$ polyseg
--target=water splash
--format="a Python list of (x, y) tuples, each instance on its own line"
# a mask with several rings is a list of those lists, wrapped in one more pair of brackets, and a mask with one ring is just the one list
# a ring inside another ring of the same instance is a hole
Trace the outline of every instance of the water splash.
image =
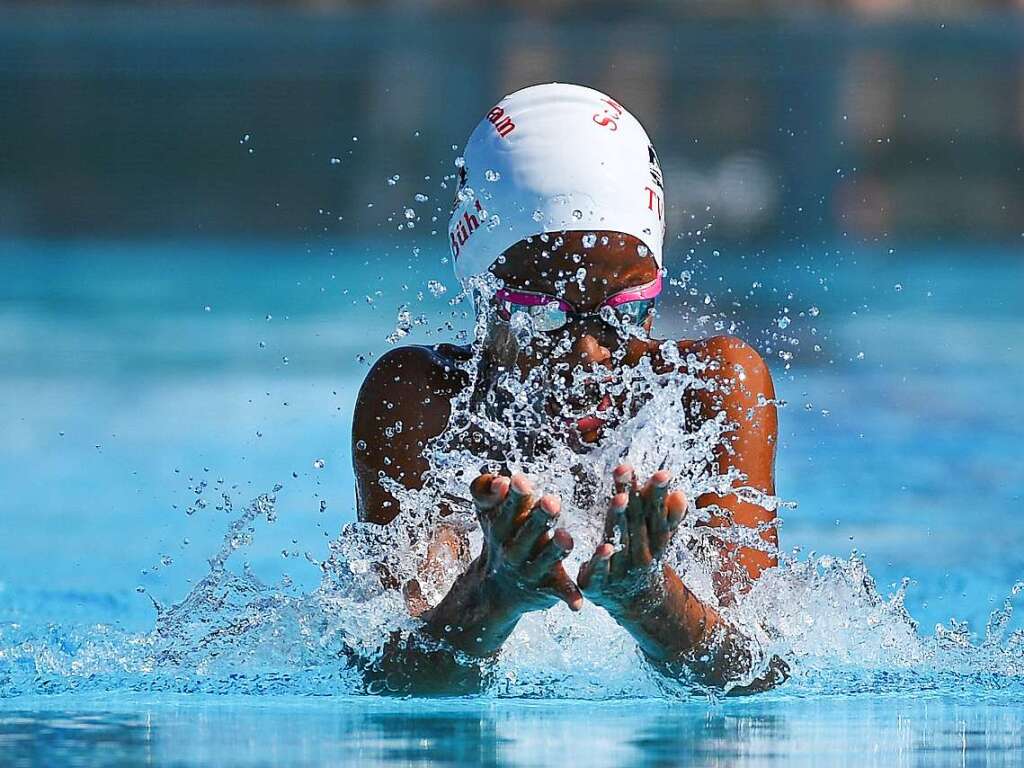
[[(704, 362), (688, 358), (685, 372), (656, 373), (647, 360), (612, 381), (585, 371), (571, 371), (571, 386), (556, 389), (555, 413), (564, 421), (584, 416), (597, 394), (610, 396), (625, 418), (597, 447), (540, 438), (551, 431), (550, 376), (567, 373), (537, 368), (525, 375), (498, 376), (494, 398), (481, 397), (481, 348), (489, 330), (484, 312), (473, 333), (474, 356), (462, 365), (468, 385), (456, 398), (449, 428), (426, 448), (430, 466), (421, 490), (410, 490), (385, 477), (381, 481), (400, 503), (400, 518), (389, 527), (350, 523), (331, 544), (325, 560), (308, 559), (321, 575), (319, 587), (306, 593), (287, 580), (266, 584), (238, 562), (238, 554), (276, 514), (276, 487), (237, 512), (206, 574), (180, 603), (157, 607), (154, 629), (134, 634), (108, 625), (25, 627), (13, 622), (0, 625), (0, 697), (90, 690), (189, 691), (224, 693), (331, 695), (365, 690), (355, 660), (379, 657), (389, 635), (417, 629), (397, 585), (420, 575), (442, 499), (452, 511), (442, 522), (466, 533), (473, 555), (480, 550), (480, 537), (466, 489), (481, 466), (529, 473), (538, 488), (563, 498), (562, 522), (577, 540), (567, 568), (571, 574), (599, 542), (611, 468), (626, 459), (643, 475), (670, 466), (688, 499), (732, 488), (738, 477), (714, 471), (714, 450), (733, 428), (724, 418), (690, 424), (678, 405), (683, 395), (708, 384), (696, 376)], [(1018, 582), (978, 636), (956, 619), (925, 636), (903, 605), (907, 582), (888, 597), (879, 591), (863, 558), (792, 552), (724, 613), (751, 638), (761, 659), (777, 654), (789, 662), (792, 678), (773, 697), (890, 692), (957, 695), (963, 690), (1017, 696), (1024, 692), (1024, 631), (1013, 629), (1014, 605), (1024, 585)], [(691, 696), (690, 688), (676, 686), (648, 667), (631, 638), (600, 609), (588, 604), (579, 615), (561, 606), (524, 618), (498, 658), (487, 665), (483, 696), (590, 698)], [(692, 508), (667, 559), (703, 599), (714, 600), (710, 538), (724, 536), (734, 543), (761, 545), (756, 531), (700, 526), (701, 516)], [(427, 601), (437, 602), (467, 563), (456, 558), (441, 562), (430, 580), (422, 580)], [(786, 501), (741, 487), (746, 499), (773, 508), (788, 509)], [(473, 451), (465, 437), (473, 431), (488, 436), (491, 451)], [(520, 341), (525, 347), (550, 343), (525, 327)], [(671, 363), (674, 348), (661, 349)], [(391, 579), (382, 584), (380, 564)]]

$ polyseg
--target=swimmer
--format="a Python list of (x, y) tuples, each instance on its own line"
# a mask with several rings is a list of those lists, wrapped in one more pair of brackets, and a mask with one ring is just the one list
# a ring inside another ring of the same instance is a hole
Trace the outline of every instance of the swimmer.
[[(573, 369), (606, 372), (609, 380), (647, 356), (656, 372), (690, 364), (695, 375), (715, 386), (692, 388), (679, 404), (680, 425), (723, 416), (736, 427), (714, 457), (717, 473), (738, 472), (743, 484), (774, 496), (774, 459), (777, 429), (773, 384), (767, 365), (750, 345), (729, 336), (673, 342), (680, 354), (667, 361), (652, 333), (654, 303), (661, 290), (665, 200), (658, 159), (642, 125), (613, 98), (579, 85), (548, 84), (526, 88), (506, 97), (480, 122), (467, 143), (448, 235), (456, 272), (463, 283), (488, 272), (501, 287), (489, 300), (480, 371), (471, 385), (465, 369), (471, 348), (446, 344), (397, 348), (381, 358), (367, 375), (355, 407), (353, 439), (359, 520), (387, 526), (399, 512), (399, 503), (379, 481), (382, 475), (417, 489), (428, 467), (423, 448), (447, 427), (456, 395), (473, 385), (473, 401), (499, 403), (508, 394), (496, 384), (511, 369), (524, 376), (539, 366), (565, 372), (566, 382), (550, 379), (551, 392), (568, 384)], [(424, 633), (471, 657), (485, 658), (498, 652), (525, 613), (548, 610), (560, 600), (577, 612), (587, 599), (607, 611), (635, 640), (651, 663), (666, 675), (692, 674), (704, 685), (724, 685), (749, 673), (751, 661), (743, 635), (725, 621), (715, 607), (699, 599), (661, 558), (689, 503), (673, 485), (673, 467), (643, 478), (624, 463), (594, 493), (608, 498), (604, 540), (573, 577), (562, 564), (575, 545), (569, 532), (557, 525), (562, 501), (554, 495), (541, 495), (529, 476), (481, 473), (469, 488), (483, 532), (483, 551), (467, 555), (467, 534), (441, 521), (434, 530), (419, 579), (401, 585), (410, 612), (422, 620)], [(774, 512), (730, 493), (694, 499), (696, 509), (713, 507), (708, 525), (756, 527), (766, 547), (747, 547), (721, 542), (714, 584), (719, 604), (727, 604), (778, 561)], [(565, 440), (582, 454), (628, 416), (607, 393), (567, 429), (554, 409), (548, 437)], [(421, 582), (431, 578), (431, 563), (470, 561), (444, 598), (429, 606)], [(514, 330), (523, 314), (546, 343), (522, 345)], [(747, 690), (768, 687), (784, 679), (784, 665), (779, 660)], [(470, 433), (465, 448), (485, 456), (488, 436)], [(440, 677), (442, 664), (413, 664), (407, 659), (394, 665), (429, 667)], [(643, 333), (623, 334), (623, 323), (639, 327)], [(387, 429), (398, 420), (402, 431)]]

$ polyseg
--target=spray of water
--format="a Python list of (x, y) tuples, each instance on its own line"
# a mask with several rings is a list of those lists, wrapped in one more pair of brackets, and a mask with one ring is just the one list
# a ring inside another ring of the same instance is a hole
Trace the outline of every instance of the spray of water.
[[(481, 467), (528, 473), (539, 490), (562, 498), (562, 522), (577, 542), (566, 568), (572, 574), (600, 541), (612, 467), (628, 460), (643, 477), (665, 466), (689, 499), (732, 489), (751, 501), (783, 512), (793, 505), (742, 485), (742, 477), (716, 472), (713, 452), (736, 426), (721, 418), (691, 424), (679, 404), (689, 390), (707, 386), (698, 359), (679, 360), (674, 346), (661, 347), (661, 357), (675, 367), (657, 373), (646, 359), (610, 381), (594, 371), (572, 370), (567, 388), (549, 386), (563, 371), (537, 367), (524, 374), (511, 366), (504, 375), (484, 381), (483, 347), (492, 319), (483, 311), (475, 329), (472, 357), (463, 365), (468, 385), (454, 400), (449, 427), (425, 448), (430, 467), (421, 489), (409, 489), (384, 476), (380, 480), (400, 504), (400, 516), (387, 527), (353, 522), (329, 546), (318, 588), (304, 593), (289, 582), (266, 584), (233, 561), (263, 523), (275, 519), (276, 489), (255, 499), (235, 517), (206, 575), (179, 604), (158, 607), (155, 628), (137, 635), (102, 626), (26, 630), (15, 624), (0, 625), (0, 696), (108, 689), (328, 695), (366, 691), (360, 667), (380, 656), (390, 636), (417, 634), (418, 620), (410, 617), (398, 584), (420, 576), (433, 528), (441, 524), (464, 531), (474, 555), (482, 544), (467, 488)], [(956, 620), (924, 637), (903, 605), (906, 582), (888, 598), (880, 593), (861, 557), (805, 556), (794, 550), (722, 613), (750, 639), (754, 659), (785, 658), (793, 676), (774, 696), (917, 690), (957, 693), (966, 681), (991, 692), (1024, 690), (1024, 631), (1010, 631), (1015, 599), (1024, 588), (1019, 582), (978, 638)], [(687, 696), (693, 693), (649, 668), (631, 638), (603, 610), (588, 604), (576, 615), (561, 606), (524, 617), (498, 657), (486, 663), (482, 696), (601, 698)], [(701, 526), (705, 519), (693, 506), (665, 557), (698, 596), (714, 604), (715, 536), (746, 546), (765, 546), (756, 530)], [(586, 447), (560, 439), (557, 424), (583, 416), (596, 394), (611, 396), (623, 420), (595, 446)], [(453, 557), (422, 582), (427, 601), (439, 601), (467, 563)], [(524, 324), (514, 329), (520, 347), (557, 343)], [(471, 451), (469, 433), (487, 435), (487, 450)], [(484, 283), (475, 288), (485, 301), (495, 285)], [(623, 335), (643, 334), (639, 327), (622, 327)], [(439, 516), (442, 501), (451, 514)], [(394, 579), (382, 584), (381, 572)]]

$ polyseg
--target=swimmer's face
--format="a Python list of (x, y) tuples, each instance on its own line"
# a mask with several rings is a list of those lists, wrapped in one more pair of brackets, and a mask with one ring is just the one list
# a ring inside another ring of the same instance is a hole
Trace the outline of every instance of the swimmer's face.
[[(658, 265), (636, 238), (619, 233), (569, 232), (538, 237), (513, 247), (490, 269), (509, 290), (546, 294), (564, 299), (582, 316), (570, 315), (562, 328), (534, 334), (532, 343), (512, 345), (518, 348), (516, 363), (523, 375), (540, 366), (569, 385), (577, 366), (589, 372), (606, 368), (611, 376), (622, 365), (635, 365), (649, 347), (644, 339), (627, 333), (602, 319), (598, 312), (609, 297), (653, 281), (658, 275)], [(565, 394), (568, 388), (552, 387), (563, 403), (552, 403), (552, 409), (558, 410), (567, 398), (577, 412), (591, 406), (593, 415), (579, 419), (578, 431), (586, 443), (596, 441), (609, 416), (610, 399), (598, 392)], [(512, 333), (511, 325), (497, 316), (491, 336), (499, 345), (506, 346)], [(654, 315), (639, 318), (644, 334), (650, 333)], [(597, 417), (599, 410), (606, 418)]]

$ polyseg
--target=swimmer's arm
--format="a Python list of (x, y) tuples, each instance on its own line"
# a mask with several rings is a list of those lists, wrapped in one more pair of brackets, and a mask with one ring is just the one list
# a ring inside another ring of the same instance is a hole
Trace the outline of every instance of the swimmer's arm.
[(470, 692), (480, 687), (482, 662), (496, 653), (526, 612), (546, 609), (562, 598), (575, 611), (581, 607), (582, 597), (560, 562), (572, 550), (572, 540), (564, 529), (552, 530), (560, 510), (557, 498), (546, 495), (534, 504), (530, 482), (522, 475), (513, 478), (482, 475), (470, 487), (484, 527), (484, 549), (457, 580), (438, 605), (423, 612), (420, 629), (408, 635), (393, 634), (380, 658), (364, 665), (364, 675), (371, 692), (458, 694)]
[[(557, 541), (545, 521), (549, 515), (514, 514), (510, 522), (487, 511), (479, 516), (485, 525), (485, 538), (492, 546), (471, 563), (436, 607), (429, 609), (417, 582), (402, 584), (378, 562), (376, 569), (385, 588), (402, 590), (411, 615), (421, 618), (423, 623), (412, 633), (395, 633), (387, 639), (382, 653), (372, 658), (354, 658), (370, 691), (377, 692), (460, 694), (479, 689), (482, 661), (498, 650), (525, 612), (554, 604), (560, 593), (578, 609), (582, 599), (560, 563), (572, 546), (564, 531)], [(398, 501), (389, 491), (384, 477), (410, 489), (419, 489), (428, 466), (423, 448), (447, 426), (452, 398), (465, 385), (451, 359), (456, 352), (406, 346), (392, 351), (375, 364), (360, 390), (355, 409), (352, 439), (358, 516), (360, 521), (383, 525), (401, 524)], [(535, 582), (526, 592), (507, 578), (506, 544), (512, 546), (514, 538), (521, 545), (538, 544), (538, 551), (516, 552), (514, 566), (543, 565), (546, 557), (557, 563), (522, 576)], [(419, 574), (426, 584), (437, 558), (456, 557), (457, 543), (443, 522), (432, 531), (427, 561)], [(501, 492), (495, 502), (504, 502), (511, 479), (498, 479)], [(559, 577), (554, 584), (546, 580), (553, 572)], [(525, 528), (530, 537), (517, 538)], [(554, 586), (556, 595), (546, 594)]]
[(442, 601), (423, 615), (426, 631), (472, 656), (485, 657), (497, 652), (524, 614), (549, 608), (561, 598), (576, 612), (582, 607), (582, 597), (576, 585), (565, 571), (562, 562), (573, 548), (572, 538), (564, 529), (556, 528), (560, 512), (558, 497), (547, 495), (534, 499), (532, 483), (523, 475), (508, 477), (483, 474), (475, 479), (470, 489), (483, 531), (483, 546), (480, 554), (457, 580)]
[[(394, 349), (375, 363), (359, 391), (353, 416), (352, 451), (358, 520), (383, 526), (402, 523), (395, 520), (400, 511), (399, 503), (380, 480), (386, 478), (412, 490), (419, 489), (428, 466), (423, 447), (444, 429), (449, 417), (450, 402), (462, 385), (455, 374), (456, 367), (434, 348), (411, 346)], [(413, 633), (394, 632), (386, 641), (381, 652), (371, 658), (354, 653), (352, 660), (361, 673), (369, 693), (469, 693), (479, 688), (480, 669), (478, 664), (466, 663), (458, 649), (428, 632), (426, 623)], [(459, 559), (464, 542), (459, 534), (443, 524), (432, 531), (426, 561), (420, 571), (420, 580), (426, 582), (448, 557)], [(381, 563), (379, 559), (375, 568), (385, 589), (402, 590), (410, 615), (420, 617), (429, 609), (417, 580), (402, 584)]]
[[(631, 634), (649, 661), (665, 675), (677, 677), (688, 672), (704, 685), (723, 687), (749, 675), (753, 662), (746, 637), (727, 623), (713, 607), (703, 602), (688, 589), (673, 569), (666, 565), (656, 571), (649, 586), (632, 599), (609, 611), (619, 624)], [(787, 675), (787, 667), (776, 657), (771, 660), (767, 672), (750, 684), (730, 688), (730, 694), (749, 693), (768, 689), (784, 681)]]
[[(640, 488), (629, 465), (621, 465), (615, 472), (615, 493), (609, 505), (606, 529), (608, 541), (619, 539), (619, 549), (606, 542), (598, 547), (590, 561), (581, 566), (578, 583), (584, 594), (596, 604), (601, 606), (632, 635), (646, 656), (664, 673), (675, 677), (688, 670), (706, 685), (723, 686), (749, 675), (753, 661), (744, 637), (727, 623), (713, 607), (701, 601), (682, 581), (672, 568), (658, 563), (673, 533), (686, 513), (686, 499), (680, 491), (669, 491), (671, 476), (667, 470), (658, 471)], [(763, 687), (779, 681), (767, 676), (754, 685)]]
[[(774, 386), (769, 369), (757, 351), (742, 341), (732, 337), (720, 336), (698, 342), (688, 350), (696, 353), (708, 363), (708, 367), (701, 375), (709, 384), (709, 388), (697, 392), (694, 401), (686, 404), (700, 420), (711, 420), (724, 411), (726, 421), (735, 425), (725, 444), (716, 448), (717, 473), (724, 475), (733, 469), (742, 478), (734, 482), (734, 487), (744, 486), (773, 497), (775, 493), (774, 468), (778, 428)], [(696, 500), (697, 510), (710, 508), (711, 515), (707, 525), (713, 528), (736, 526), (757, 529), (763, 544), (757, 547), (743, 547), (715, 536), (721, 566), (714, 578), (714, 585), (720, 604), (731, 604), (739, 593), (746, 591), (765, 569), (777, 566), (778, 539), (774, 511), (751, 501), (743, 501), (735, 494), (704, 494)]]
[(389, 638), (379, 658), (362, 662), (362, 673), (368, 692), (429, 695), (464, 695), (478, 692), (481, 688), (486, 663), (498, 650), (514, 629), (524, 610), (502, 596), (487, 578), (479, 562), (475, 560), (458, 579), (440, 603), (421, 614), (422, 624), (410, 633), (394, 632)]
[[(686, 666), (707, 684), (721, 685), (749, 674), (751, 661), (747, 639), (712, 606), (700, 600), (667, 565), (652, 572), (649, 565), (660, 553), (638, 548), (630, 559), (638, 574), (648, 574), (638, 588), (635, 580), (629, 596), (604, 595), (608, 590), (592, 585), (594, 571), (615, 575), (610, 568), (613, 552), (610, 544), (600, 546), (591, 561), (580, 571), (579, 584), (589, 598), (597, 590), (596, 602), (606, 606), (615, 619), (630, 632), (649, 659), (669, 675)], [(701, 375), (712, 385), (685, 404), (695, 418), (705, 422), (724, 410), (727, 420), (738, 425), (728, 446), (717, 450), (718, 472), (723, 474), (733, 467), (746, 478), (738, 483), (774, 495), (774, 461), (777, 430), (774, 389), (768, 368), (754, 349), (732, 337), (717, 337), (679, 347), (681, 352), (698, 354), (709, 366)], [(777, 532), (772, 525), (775, 513), (731, 494), (719, 496), (705, 495), (697, 499), (696, 508), (717, 507), (708, 524), (713, 527), (738, 525), (759, 529), (766, 548), (741, 547), (725, 542), (718, 543), (721, 566), (713, 581), (720, 604), (728, 604), (767, 568), (776, 565)], [(774, 658), (765, 677), (737, 693), (770, 687), (785, 679), (785, 664)], [(649, 505), (647, 515), (672, 520), (671, 509), (661, 510)], [(635, 542), (642, 521), (644, 516), (632, 520)]]

